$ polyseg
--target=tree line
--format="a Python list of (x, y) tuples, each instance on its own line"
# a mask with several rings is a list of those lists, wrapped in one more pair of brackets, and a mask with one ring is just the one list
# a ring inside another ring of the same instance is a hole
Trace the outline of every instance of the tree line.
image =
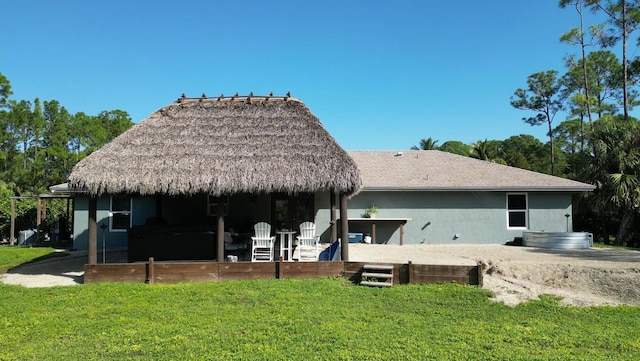
[[(559, 0), (559, 7), (575, 10), (577, 26), (560, 35), (560, 40), (577, 48), (577, 53), (566, 55), (564, 73), (554, 69), (533, 73), (526, 79), (526, 86), (515, 90), (510, 100), (512, 107), (528, 112), (521, 120), (533, 126), (546, 126), (548, 141), (544, 143), (533, 136), (522, 134), (503, 140), (481, 140), (469, 145), (458, 141), (448, 141), (438, 146), (438, 141), (431, 138), (422, 139), (413, 149), (436, 149), (585, 182), (597, 186), (595, 191), (577, 197), (574, 202), (574, 228), (593, 232), (596, 238), (607, 243), (612, 236), (618, 245), (640, 247), (640, 122), (628, 114), (639, 103), (638, 83), (640, 78), (640, 57), (628, 57), (629, 42), (640, 43), (640, 38), (634, 36), (640, 26), (640, 0)], [(607, 23), (584, 26), (586, 10), (605, 18)], [(621, 59), (610, 49), (620, 45)], [(566, 115), (556, 126), (559, 115)]]
[[(48, 191), (48, 187), (65, 182), (73, 166), (80, 160), (131, 127), (133, 123), (127, 112), (120, 110), (105, 110), (96, 115), (90, 115), (80, 112), (72, 114), (56, 100), (42, 101), (37, 98), (32, 101), (11, 99), (13, 94), (10, 81), (0, 72), (0, 233), (5, 240), (9, 235), (10, 207), (9, 198), (13, 196), (27, 197)], [(36, 207), (34, 200), (26, 200), (18, 203), (16, 211), (17, 215), (16, 226), (18, 230), (35, 227)], [(51, 228), (63, 206), (54, 202), (50, 206), (58, 209), (48, 213), (49, 217), (45, 221), (45, 228)]]

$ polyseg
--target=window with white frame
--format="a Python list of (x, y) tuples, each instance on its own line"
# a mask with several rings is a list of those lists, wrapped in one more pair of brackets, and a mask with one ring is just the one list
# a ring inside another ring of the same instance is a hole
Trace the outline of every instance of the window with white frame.
[(131, 225), (131, 197), (122, 195), (124, 196), (111, 196), (110, 213), (110, 231), (126, 231)]
[(528, 198), (526, 193), (512, 193), (507, 195), (507, 224), (508, 228), (524, 229), (528, 229)]

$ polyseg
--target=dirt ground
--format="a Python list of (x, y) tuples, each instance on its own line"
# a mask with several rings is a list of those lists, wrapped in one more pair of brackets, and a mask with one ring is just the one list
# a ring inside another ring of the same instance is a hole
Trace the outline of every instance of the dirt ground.
[(484, 287), (494, 292), (494, 300), (513, 306), (524, 301), (537, 298), (544, 293), (561, 297), (566, 305), (640, 305), (640, 252), (634, 251), (603, 249), (596, 248), (567, 250), (509, 246), (503, 245), (426, 245), (396, 246), (355, 244), (350, 250), (350, 261), (381, 261), (428, 264), (471, 265), (481, 263), (484, 267)]
[[(561, 297), (563, 303), (571, 305), (640, 305), (640, 252), (604, 249), (564, 250), (496, 245), (388, 245), (350, 244), (348, 258), (352, 261), (400, 263), (412, 262), (418, 264), (473, 265), (480, 263), (484, 266), (484, 287), (494, 292), (496, 301), (511, 305), (535, 298), (542, 294), (549, 294)], [(87, 259), (86, 252), (72, 252), (69, 256), (16, 267), (0, 277), (2, 283), (35, 287), (65, 286), (83, 284), (83, 266)], [(126, 262), (126, 251), (107, 252), (106, 262)], [(97, 260), (103, 261), (100, 253)]]

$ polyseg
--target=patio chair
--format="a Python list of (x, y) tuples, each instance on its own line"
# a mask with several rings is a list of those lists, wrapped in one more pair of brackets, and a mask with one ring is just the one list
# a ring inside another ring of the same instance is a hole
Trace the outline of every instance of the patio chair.
[(252, 251), (251, 262), (270, 262), (274, 260), (274, 246), (275, 236), (271, 236), (271, 225), (265, 222), (259, 222), (254, 225), (255, 234), (252, 238)]
[(298, 237), (297, 235), (297, 248), (299, 253), (298, 260), (301, 261), (317, 261), (319, 253), (318, 243), (319, 237), (315, 235), (316, 225), (312, 222), (304, 222), (299, 225), (300, 232)]
[(246, 242), (239, 241), (235, 241), (231, 232), (224, 232), (224, 245), (225, 251), (243, 251), (248, 250), (248, 243)]

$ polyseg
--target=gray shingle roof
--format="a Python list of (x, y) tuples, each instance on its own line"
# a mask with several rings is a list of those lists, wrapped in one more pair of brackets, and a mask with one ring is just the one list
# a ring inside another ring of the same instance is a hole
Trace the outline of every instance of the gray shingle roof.
[(418, 151), (349, 151), (348, 153), (358, 166), (360, 170), (363, 183), (363, 191), (370, 190), (424, 190), (441, 191), (472, 190), (495, 191), (566, 191), (570, 192), (591, 191), (596, 187), (588, 184), (535, 172), (475, 159), (450, 153), (434, 150)]

